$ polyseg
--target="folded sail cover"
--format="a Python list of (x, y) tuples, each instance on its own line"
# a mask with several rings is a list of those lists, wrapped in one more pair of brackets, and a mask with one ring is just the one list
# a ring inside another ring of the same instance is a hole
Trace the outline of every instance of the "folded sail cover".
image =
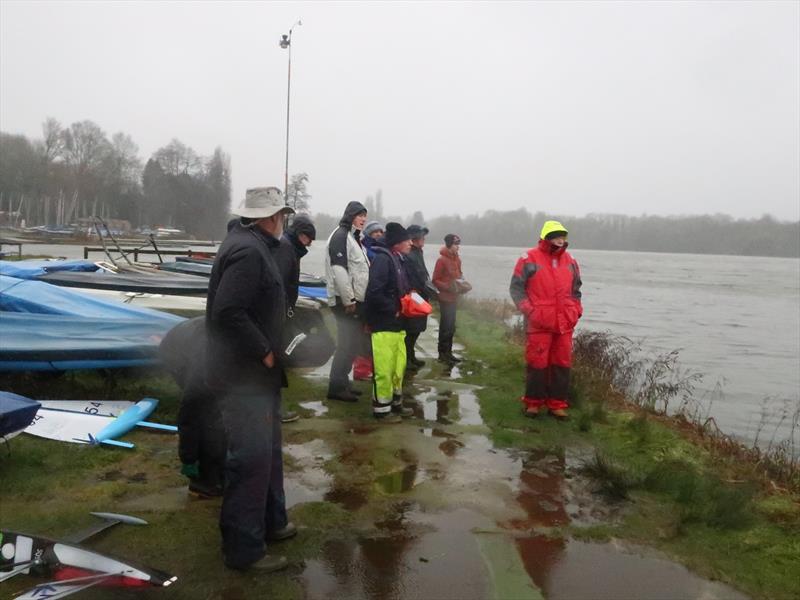
[(100, 268), (94, 263), (87, 260), (61, 260), (30, 259), (18, 261), (0, 261), (0, 275), (5, 275), (21, 279), (32, 279), (49, 273), (61, 271), (92, 272), (96, 271)]
[(126, 367), (156, 363), (158, 346), (166, 332), (184, 319), (175, 315), (85, 296), (66, 289), (35, 281), (26, 281), (0, 275), (0, 320), (2, 327), (0, 338), (0, 371), (39, 370), (61, 370)]

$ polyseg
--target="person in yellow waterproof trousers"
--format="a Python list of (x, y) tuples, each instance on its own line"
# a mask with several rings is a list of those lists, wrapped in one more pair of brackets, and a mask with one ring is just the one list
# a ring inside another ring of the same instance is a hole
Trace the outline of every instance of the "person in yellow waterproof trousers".
[(373, 415), (383, 423), (400, 422), (403, 417), (413, 416), (413, 411), (402, 406), (402, 386), (406, 363), (405, 333), (401, 316), (401, 299), (409, 290), (407, 277), (400, 256), (409, 254), (411, 246), (410, 235), (400, 223), (391, 222), (386, 225), (384, 238), (373, 245), (375, 255), (370, 267), (369, 280), (365, 297), (365, 309), (366, 321), (371, 333), (374, 366), (373, 387)]
[(536, 417), (542, 408), (546, 408), (555, 418), (563, 419), (567, 418), (569, 380), (572, 360), (572, 337), (574, 328), (582, 314), (580, 273), (577, 261), (567, 252), (567, 229), (558, 221), (547, 221), (542, 228), (538, 245), (528, 250), (516, 263), (510, 286), (510, 294), (515, 304), (524, 316), (526, 331), (526, 358), (527, 368), (525, 393), (522, 399), (526, 416)]

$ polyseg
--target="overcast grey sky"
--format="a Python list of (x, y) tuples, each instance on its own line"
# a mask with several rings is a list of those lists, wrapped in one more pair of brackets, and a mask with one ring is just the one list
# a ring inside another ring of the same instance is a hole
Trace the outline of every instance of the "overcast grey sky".
[(770, 213), (781, 219), (800, 220), (800, 2), (657, 2), (417, 3), (9, 2), (0, 2), (0, 129), (39, 138), (43, 119), (52, 115), (64, 124), (91, 118), (109, 134), (124, 130), (137, 142), (143, 159), (175, 137), (207, 156), (218, 144), (231, 155), (235, 205), (249, 186), (283, 185), (287, 53), (277, 45), (281, 35), (300, 17), (304, 24), (294, 32), (290, 172), (308, 171), (313, 210), (338, 213), (348, 200), (361, 200), (381, 187), (387, 212), (406, 215), (419, 208), (427, 216), (521, 207), (577, 215), (590, 213), (667, 214), (727, 213), (742, 218)]

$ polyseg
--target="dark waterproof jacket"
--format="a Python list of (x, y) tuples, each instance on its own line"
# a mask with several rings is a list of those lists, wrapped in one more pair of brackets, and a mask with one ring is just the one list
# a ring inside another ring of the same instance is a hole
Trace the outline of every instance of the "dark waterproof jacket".
[[(171, 329), (165, 336), (159, 346), (159, 357), (167, 371), (171, 373), (179, 387), (184, 389), (189, 386), (197, 387), (205, 385), (205, 360), (207, 341), (205, 317), (200, 316), (183, 321)], [(198, 360), (198, 356), (202, 356), (203, 360)]]
[(580, 273), (577, 261), (566, 251), (566, 245), (560, 248), (553, 246), (549, 241), (541, 240), (537, 246), (529, 250), (517, 261), (511, 281), (510, 292), (512, 299), (526, 319), (528, 332), (537, 332), (544, 331), (558, 333), (567, 333), (572, 331), (582, 314)]
[(199, 360), (198, 356), (206, 356), (207, 339), (205, 317), (199, 316), (179, 323), (168, 332), (159, 346), (159, 356), (167, 370), (172, 374), (183, 393), (181, 399), (177, 422), (180, 434), (178, 441), (178, 452), (181, 462), (185, 464), (200, 462), (201, 478), (210, 483), (219, 481), (226, 450), (226, 439), (217, 402), (214, 393), (208, 386), (206, 380), (206, 364), (204, 360)]
[(308, 249), (300, 242), (296, 233), (292, 231), (286, 231), (280, 240), (280, 244), (277, 248), (275, 254), (275, 258), (283, 279), (284, 286), (286, 291), (288, 306), (293, 309), (296, 304), (299, 292), (300, 262), (301, 258), (308, 253)]
[(376, 241), (376, 239), (369, 236), (363, 236), (361, 239), (362, 244), (367, 254), (367, 257), (371, 263), (374, 258), (375, 252), (373, 247)]
[(285, 379), (281, 365), (268, 369), (261, 363), (269, 352), (274, 352), (276, 359), (280, 356), (283, 324), (286, 313), (286, 297), (281, 275), (272, 254), (279, 245), (279, 241), (256, 227), (244, 227), (237, 224), (231, 230), (222, 244), (215, 259), (209, 283), (206, 314), (208, 340), (207, 367), (207, 379), (210, 386), (218, 392), (243, 387), (258, 389), (267, 386), (281, 386)]
[[(423, 249), (412, 246), (409, 254), (405, 256), (404, 265), (406, 270), (409, 288), (416, 291), (426, 300), (430, 300), (430, 277), (424, 261)], [(409, 333), (416, 334), (426, 330), (427, 324), (427, 316), (408, 319), (404, 319), (404, 329)]]
[(365, 300), (365, 309), (366, 321), (372, 332), (387, 331), (404, 331), (403, 320), (400, 316), (400, 298), (409, 291), (405, 270), (398, 255), (393, 253), (380, 241), (373, 245), (375, 252), (375, 257), (370, 267), (369, 280)]

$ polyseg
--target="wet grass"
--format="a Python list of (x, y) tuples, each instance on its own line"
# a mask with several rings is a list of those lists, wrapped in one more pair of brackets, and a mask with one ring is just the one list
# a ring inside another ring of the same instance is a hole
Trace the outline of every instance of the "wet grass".
[(615, 501), (628, 499), (630, 492), (640, 484), (641, 476), (633, 471), (620, 465), (600, 452), (596, 452), (592, 459), (584, 463), (581, 469), (582, 473), (594, 479), (598, 484), (597, 492), (601, 493)]
[(524, 387), (523, 338), (519, 329), (507, 326), (508, 310), (495, 303), (469, 303), (459, 314), (458, 332), (470, 358), (481, 362), (479, 371), (465, 380), (482, 386), (478, 393), (483, 418), (492, 430), (492, 439), (497, 445), (521, 448), (539, 448), (556, 445), (594, 448), (592, 458), (583, 463), (582, 471), (596, 483), (596, 492), (629, 505), (622, 522), (572, 529), (578, 538), (605, 540), (615, 537), (658, 547), (702, 575), (728, 582), (758, 598), (800, 598), (800, 535), (800, 495), (769, 484), (769, 477), (755, 460), (745, 461), (741, 452), (724, 452), (724, 447), (707, 443), (686, 429), (686, 417), (673, 419), (660, 415), (670, 406), (688, 407), (697, 375), (679, 371), (674, 352), (633, 364), (625, 340), (600, 333), (586, 333), (576, 338), (569, 423), (542, 416), (534, 420), (522, 416), (519, 399)]
[[(286, 555), (295, 566), (283, 572), (260, 577), (231, 571), (223, 568), (217, 520), (219, 501), (201, 501), (185, 496), (186, 479), (180, 475), (177, 454), (177, 436), (147, 431), (133, 431), (124, 437), (136, 445), (135, 451), (65, 444), (26, 435), (17, 436), (0, 448), (0, 523), (4, 528), (59, 538), (93, 523), (89, 511), (125, 512), (146, 518), (150, 526), (140, 528), (121, 526), (90, 541), (88, 546), (180, 574), (180, 584), (164, 590), (129, 592), (115, 590), (114, 598), (235, 598), (264, 597), (299, 598), (304, 595), (298, 578), (304, 560), (317, 556), (327, 542), (352, 536), (352, 515), (338, 503), (325, 501), (299, 504), (290, 511), (290, 518), (301, 527), (302, 534), (272, 549)], [(169, 376), (152, 369), (111, 373), (79, 372), (47, 377), (36, 374), (0, 377), (0, 388), (36, 398), (137, 400), (144, 396), (159, 397), (160, 403), (151, 420), (174, 424), (179, 404), (179, 391)], [(304, 412), (298, 402), (323, 398), (324, 386), (315, 381), (291, 375), (289, 389), (284, 393), (287, 408)], [(5, 595), (31, 587), (32, 581), (24, 576), (3, 583)], [(365, 410), (362, 402), (359, 407), (333, 407), (331, 412), (357, 420)], [(85, 598), (108, 598), (108, 592), (100, 589), (85, 592)], [(370, 471), (365, 480), (373, 478), (371, 462), (365, 459)], [(342, 485), (353, 485), (350, 476)], [(340, 479), (352, 473), (337, 474)]]

